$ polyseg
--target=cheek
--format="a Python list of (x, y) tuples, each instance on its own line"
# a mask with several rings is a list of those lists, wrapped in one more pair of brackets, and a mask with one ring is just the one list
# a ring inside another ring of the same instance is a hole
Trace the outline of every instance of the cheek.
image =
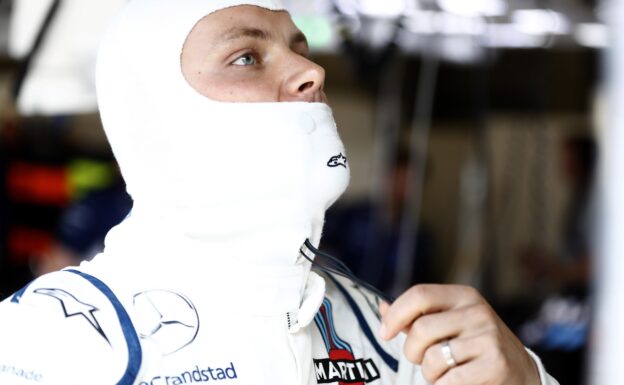
[(259, 72), (250, 72), (243, 74), (238, 73), (222, 74), (202, 74), (200, 82), (201, 82), (200, 93), (209, 98), (217, 101), (228, 102), (277, 102), (279, 93), (278, 85), (266, 78), (267, 77)]

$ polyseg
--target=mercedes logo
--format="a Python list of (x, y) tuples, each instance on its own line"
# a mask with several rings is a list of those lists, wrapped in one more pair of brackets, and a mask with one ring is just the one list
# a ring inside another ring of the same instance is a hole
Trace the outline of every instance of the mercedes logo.
[(199, 317), (196, 309), (192, 302), (184, 295), (170, 290), (158, 289), (144, 291), (134, 295), (133, 301), (136, 329), (142, 339), (150, 340), (159, 346), (164, 355), (169, 355), (182, 349), (194, 341), (199, 331)]

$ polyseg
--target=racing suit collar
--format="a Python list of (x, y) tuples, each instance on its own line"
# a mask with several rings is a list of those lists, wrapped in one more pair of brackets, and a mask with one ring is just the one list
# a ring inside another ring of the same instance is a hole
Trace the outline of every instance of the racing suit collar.
[(243, 314), (269, 316), (288, 315), (293, 321), (289, 331), (294, 332), (310, 323), (322, 302), (325, 288), (324, 281), (313, 272), (309, 262), (298, 255), (300, 246), (287, 231), (268, 233), (255, 233), (246, 237), (218, 242), (202, 242), (175, 231), (165, 222), (133, 214), (108, 234), (106, 252), (83, 266), (86, 270), (93, 269), (114, 281), (120, 290), (126, 292), (141, 292), (147, 288), (174, 290), (189, 296), (205, 293), (209, 295), (211, 303), (217, 308)]

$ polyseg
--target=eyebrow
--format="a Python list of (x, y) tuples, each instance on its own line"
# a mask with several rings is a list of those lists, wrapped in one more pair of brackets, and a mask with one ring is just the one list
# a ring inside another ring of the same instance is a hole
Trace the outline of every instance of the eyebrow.
[(252, 38), (263, 40), (268, 40), (272, 37), (270, 33), (264, 30), (256, 28), (240, 27), (233, 27), (227, 31), (222, 35), (221, 42), (225, 42), (238, 39), (247, 37)]
[[(243, 27), (234, 27), (226, 31), (219, 40), (218, 44), (226, 43), (230, 41), (239, 39), (244, 38), (250, 38), (262, 40), (271, 40), (273, 37), (271, 33), (265, 30), (257, 28)], [(290, 44), (306, 43), (307, 46), (308, 42), (306, 36), (300, 31), (292, 35), (290, 39)]]

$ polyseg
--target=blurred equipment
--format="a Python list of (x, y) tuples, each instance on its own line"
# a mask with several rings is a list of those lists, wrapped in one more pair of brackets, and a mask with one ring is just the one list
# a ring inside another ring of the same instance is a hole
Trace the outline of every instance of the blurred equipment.
[[(586, 374), (585, 365), (591, 315), (591, 279), (590, 266), (595, 257), (592, 246), (595, 221), (594, 181), (595, 167), (598, 155), (594, 138), (588, 135), (572, 135), (561, 138), (558, 148), (559, 160), (557, 169), (568, 193), (561, 210), (560, 230), (556, 249), (550, 251), (545, 238), (536, 233), (532, 235), (532, 243), (522, 252), (521, 259), (527, 272), (526, 281), (531, 283), (535, 292), (547, 296), (537, 310), (531, 310), (532, 315), (518, 328), (520, 339), (537, 353), (553, 375), (561, 382), (572, 385), (581, 384)], [(544, 234), (547, 230), (546, 221), (534, 214), (534, 227)], [(540, 197), (544, 193), (534, 194), (539, 211), (544, 212), (548, 206)], [(548, 157), (537, 153), (536, 157), (543, 169)]]
[(121, 222), (129, 214), (133, 202), (125, 190), (125, 185), (119, 175), (111, 186), (91, 191), (65, 208), (61, 214), (55, 237), (54, 245), (46, 250), (35, 260), (31, 261), (34, 275), (38, 276), (70, 266), (77, 266), (81, 261), (88, 260), (104, 250), (104, 239), (109, 230)]
[[(598, 11), (588, 7), (593, 1), (571, 0), (554, 0), (545, 2), (537, 0), (366, 0), (318, 0), (314, 2), (303, 2), (291, 0), (287, 3), (295, 16), (309, 17), (310, 9), (314, 4), (316, 10), (324, 13), (329, 25), (334, 25), (333, 38), (327, 35), (327, 30), (323, 29), (325, 46), (313, 46), (316, 51), (336, 51), (340, 46), (339, 41), (346, 36), (356, 37), (357, 42), (379, 50), (392, 43), (397, 44), (403, 52), (414, 54), (436, 54), (445, 61), (460, 63), (472, 63), (487, 60), (488, 49), (537, 49), (541, 48), (572, 49), (580, 47), (603, 48), (609, 44), (607, 29)], [(427, 42), (432, 37), (437, 43), (432, 46)], [(398, 24), (401, 28), (397, 35), (395, 29)], [(317, 22), (321, 24), (320, 17), (316, 16)]]
[(13, 2), (9, 33), (9, 54), (15, 59), (22, 61), (22, 70), (17, 79), (17, 105), (20, 112), (25, 116), (40, 115), (54, 115), (95, 112), (97, 108), (94, 80), (95, 57), (100, 38), (114, 14), (126, 0), (100, 0), (92, 1), (70, 0), (21, 0)]
[(7, 0), (0, 0), (0, 58), (4, 56), (7, 51), (8, 47), (8, 28), (9, 22), (12, 3)]
[(49, 268), (54, 259), (49, 257), (60, 249), (71, 251), (75, 261), (92, 256), (100, 248), (101, 239), (108, 229), (120, 221), (127, 213), (130, 200), (126, 195), (110, 150), (106, 145), (98, 145), (99, 141), (85, 139), (84, 134), (89, 133), (95, 137), (100, 129), (98, 117), (65, 117), (17, 119), (0, 123), (0, 298), (18, 289), (32, 279), (33, 272), (40, 273)]

